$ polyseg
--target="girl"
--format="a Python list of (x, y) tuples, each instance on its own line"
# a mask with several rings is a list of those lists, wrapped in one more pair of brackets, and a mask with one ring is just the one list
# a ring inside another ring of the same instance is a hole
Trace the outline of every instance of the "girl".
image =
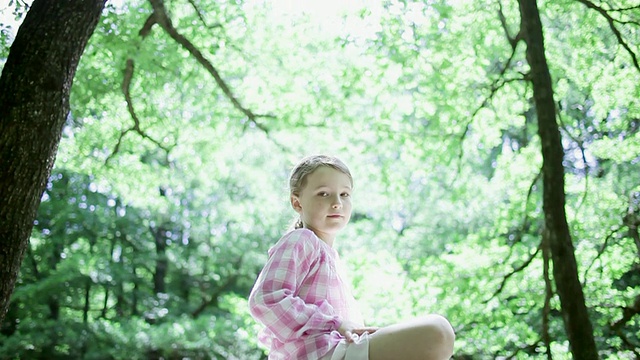
[(269, 251), (269, 258), (254, 286), (249, 297), (249, 305), (252, 316), (266, 327), (259, 336), (260, 341), (270, 349), (269, 359), (298, 360), (440, 360), (449, 359), (453, 353), (454, 332), (447, 320), (437, 315), (430, 315), (407, 322), (380, 328), (365, 326), (352, 295), (350, 285), (345, 280), (340, 259), (333, 246), (336, 234), (348, 224), (351, 214), (351, 197), (353, 182), (349, 169), (337, 158), (319, 155), (305, 158), (293, 170), (290, 177), (290, 199), (292, 207), (300, 215), (293, 230), (284, 235)]

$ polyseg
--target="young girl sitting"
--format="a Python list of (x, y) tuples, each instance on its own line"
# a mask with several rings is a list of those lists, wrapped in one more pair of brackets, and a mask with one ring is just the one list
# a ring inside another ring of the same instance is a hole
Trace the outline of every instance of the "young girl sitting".
[(293, 230), (284, 235), (269, 251), (269, 259), (260, 274), (249, 296), (249, 305), (252, 316), (266, 327), (259, 336), (260, 341), (270, 349), (269, 359), (298, 360), (425, 360), (429, 359), (440, 360), (449, 359), (452, 354), (455, 335), (451, 326), (445, 318), (437, 315), (429, 315), (406, 322), (379, 328), (365, 326), (352, 294), (350, 285), (345, 279), (341, 261), (333, 245), (337, 233), (348, 224), (351, 214), (351, 197), (353, 182), (349, 169), (337, 158), (319, 155), (305, 158), (293, 169), (290, 179), (290, 199), (292, 207), (300, 216)]

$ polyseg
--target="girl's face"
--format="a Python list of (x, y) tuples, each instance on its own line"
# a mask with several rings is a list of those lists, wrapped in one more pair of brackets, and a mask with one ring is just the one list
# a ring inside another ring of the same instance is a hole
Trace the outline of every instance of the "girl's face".
[(332, 246), (336, 233), (345, 227), (350, 219), (352, 207), (351, 202), (351, 180), (347, 175), (331, 167), (321, 166), (306, 177), (306, 184), (299, 195), (291, 195), (291, 202), (293, 207), (300, 215), (305, 228), (312, 230), (318, 237)]

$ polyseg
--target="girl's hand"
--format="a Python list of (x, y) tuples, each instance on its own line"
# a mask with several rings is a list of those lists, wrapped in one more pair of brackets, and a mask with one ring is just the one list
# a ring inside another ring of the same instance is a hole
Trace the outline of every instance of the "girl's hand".
[(344, 321), (338, 330), (339, 333), (346, 339), (347, 343), (354, 342), (357, 338), (365, 333), (371, 334), (377, 331), (379, 327), (362, 327), (352, 322), (348, 321)]

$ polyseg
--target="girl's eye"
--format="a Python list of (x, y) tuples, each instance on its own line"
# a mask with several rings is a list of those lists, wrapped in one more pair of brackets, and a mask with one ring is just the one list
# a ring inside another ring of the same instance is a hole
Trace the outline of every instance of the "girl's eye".
[(341, 196), (344, 197), (350, 197), (350, 194), (348, 193), (342, 193)]
[(328, 193), (326, 192), (321, 192), (317, 194), (319, 195), (318, 196), (324, 197), (328, 196)]

